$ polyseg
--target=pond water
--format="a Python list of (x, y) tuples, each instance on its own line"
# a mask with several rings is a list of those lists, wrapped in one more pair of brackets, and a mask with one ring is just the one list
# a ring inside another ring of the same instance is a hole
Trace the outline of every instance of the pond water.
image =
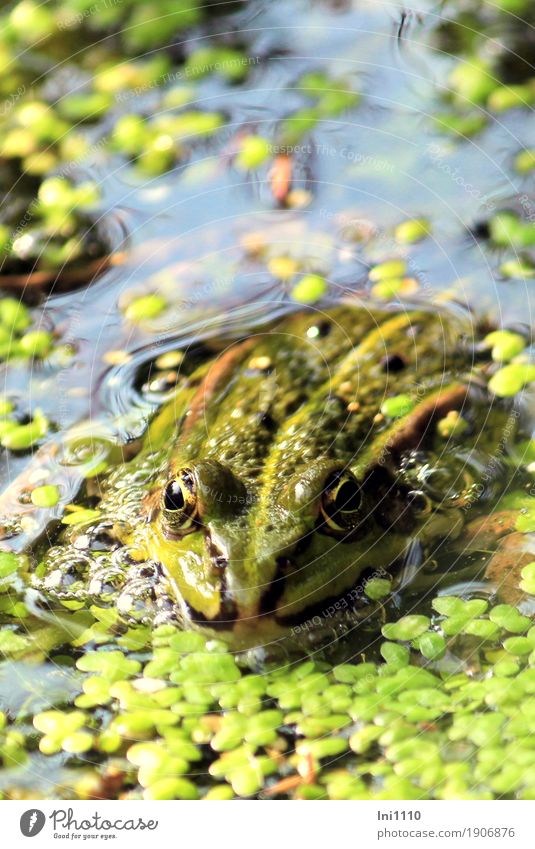
[[(498, 327), (524, 338), (509, 368), (528, 368), (535, 266), (533, 112), (535, 97), (533, 10), (520, 0), (399, 4), (374, 0), (282, 0), (230, 3), (186, 13), (178, 3), (174, 28), (160, 23), (172, 15), (164, 2), (151, 4), (144, 24), (137, 4), (51, 2), (43, 20), (30, 0), (21, 0), (6, 15), (4, 104), (1, 114), (5, 294), (26, 301), (33, 329), (53, 334), (34, 358), (3, 348), (3, 393), (14, 404), (17, 423), (37, 422), (43, 428), (22, 451), (4, 446), (0, 459), (6, 551), (21, 552), (62, 514), (65, 501), (77, 503), (78, 487), (63, 476), (61, 504), (19, 504), (20, 482), (51, 484), (42, 471), (55, 466), (54, 451), (70, 439), (72, 453), (92, 465), (88, 478), (104, 474), (114, 445), (133, 443), (170, 390), (175, 367), (157, 357), (244, 333), (306, 302), (333, 302), (356, 295), (381, 303), (417, 303), (465, 313), (481, 337)], [(387, 649), (342, 651), (349, 663), (313, 653), (310, 661), (231, 654), (223, 643), (190, 632), (122, 626), (114, 611), (70, 605), (46, 607), (7, 559), (2, 572), (4, 634), (0, 697), (4, 718), (0, 786), (8, 797), (234, 798), (261, 794), (308, 798), (495, 798), (535, 794), (535, 759), (526, 743), (525, 760), (502, 766), (505, 745), (519, 749), (532, 723), (531, 601), (488, 609), (488, 586), (456, 584), (444, 601), (387, 611), (386, 620), (407, 614), (385, 633)], [(523, 416), (522, 471), (511, 496), (511, 466), (505, 470), (501, 506), (522, 509), (526, 538), (535, 528), (530, 508), (529, 465), (535, 459), (529, 425), (534, 402), (528, 387), (517, 402)], [(524, 725), (512, 721), (518, 702), (527, 705)], [(427, 694), (422, 701), (409, 699), (418, 688)], [(94, 508), (92, 497), (80, 499), (81, 508)], [(531, 595), (533, 578), (529, 572), (523, 587)], [(82, 232), (81, 246), (64, 248)]]

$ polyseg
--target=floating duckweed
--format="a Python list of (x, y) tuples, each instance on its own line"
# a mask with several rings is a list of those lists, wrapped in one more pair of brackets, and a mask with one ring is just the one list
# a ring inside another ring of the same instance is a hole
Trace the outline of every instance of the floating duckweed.
[(535, 101), (535, 87), (532, 80), (525, 84), (497, 86), (490, 94), (487, 101), (489, 109), (499, 112), (518, 107), (530, 107)]
[(77, 186), (72, 185), (65, 177), (49, 177), (42, 182), (38, 192), (38, 197), (40, 208), (43, 212), (57, 212), (63, 215), (78, 207), (92, 208), (100, 201), (100, 192), (96, 183), (88, 181)]
[(512, 363), (498, 370), (489, 381), (489, 387), (494, 394), (500, 397), (511, 397), (517, 394), (527, 385), (535, 380), (535, 364), (523, 363)]
[(381, 644), (380, 652), (386, 662), (391, 665), (395, 665), (399, 667), (408, 665), (410, 658), (410, 650), (405, 646), (400, 645), (394, 642), (386, 642)]
[(520, 257), (522, 258), (508, 260), (500, 265), (500, 273), (507, 278), (512, 278), (516, 277), (522, 279), (530, 278), (535, 276), (535, 267), (529, 257)]
[(157, 318), (165, 311), (168, 305), (164, 297), (153, 292), (153, 294), (138, 297), (128, 305), (125, 311), (125, 315), (128, 320), (137, 323)]
[(42, 485), (44, 486), (35, 487), (31, 493), (31, 500), (34, 505), (41, 508), (50, 508), (56, 505), (60, 498), (60, 493), (58, 487), (54, 485)]
[(435, 115), (433, 119), (435, 123), (441, 131), (457, 135), (463, 138), (470, 137), (480, 132), (487, 123), (487, 118), (481, 111), (468, 114), (450, 113), (440, 113)]
[(270, 273), (275, 277), (283, 281), (286, 281), (292, 278), (299, 270), (299, 263), (294, 258), (287, 256), (277, 256), (279, 257), (274, 257), (268, 261), (267, 266)]
[(0, 631), (0, 654), (10, 655), (27, 649), (30, 644), (29, 640), (25, 637), (12, 631)]
[(65, 525), (75, 525), (88, 523), (93, 521), (99, 517), (101, 511), (94, 509), (86, 508), (76, 505), (66, 505), (67, 514), (62, 517), (61, 522)]
[(388, 279), (382, 280), (374, 285), (371, 290), (373, 295), (384, 300), (388, 300), (393, 298), (400, 293), (403, 285), (403, 278), (390, 278)]
[(377, 282), (388, 279), (393, 279), (402, 278), (407, 272), (407, 266), (405, 261), (401, 259), (392, 259), (376, 265), (369, 271), (369, 279), (373, 282)]
[(369, 726), (365, 726), (357, 731), (350, 737), (349, 742), (350, 747), (356, 754), (364, 754), (368, 752), (371, 747), (375, 744), (382, 735), (385, 730), (380, 726), (373, 725)]
[(475, 599), (467, 601), (455, 596), (440, 596), (432, 601), (433, 608), (439, 613), (446, 616), (457, 616), (461, 615), (470, 618), (479, 616), (485, 613), (488, 607), (488, 602), (482, 599)]
[(514, 166), (517, 172), (521, 174), (526, 174), (532, 171), (535, 167), (535, 149), (526, 149), (517, 154), (514, 161)]
[(404, 277), (402, 278), (390, 278), (382, 280), (372, 286), (371, 291), (374, 296), (384, 300), (389, 300), (401, 295), (405, 296), (416, 293), (419, 288), (419, 283), (417, 279), (413, 277)]
[(93, 744), (93, 737), (88, 731), (76, 731), (64, 737), (62, 743), (62, 749), (66, 752), (74, 754), (81, 754), (89, 750)]
[[(271, 792), (270, 776), (292, 767), (306, 781), (312, 770), (316, 777), (311, 797), (348, 798), (386, 798), (401, 791), (407, 797), (429, 794), (433, 798), (455, 798), (462, 783), (462, 798), (472, 795), (471, 768), (481, 796), (490, 797), (514, 778), (519, 796), (529, 784), (528, 775), (509, 770), (503, 763), (526, 764), (530, 749), (518, 748), (519, 740), (528, 738), (533, 714), (528, 694), (535, 693), (535, 669), (528, 667), (535, 652), (535, 627), (524, 636), (531, 622), (511, 605), (489, 606), (485, 600), (442, 596), (433, 600), (433, 608), (441, 618), (440, 629), (456, 619), (456, 633), (467, 634), (480, 645), (482, 670), (469, 677), (463, 672), (440, 677), (433, 668), (446, 653), (447, 639), (426, 617), (409, 615), (382, 627), (388, 641), (380, 645), (385, 664), (342, 664), (333, 668), (309, 660), (293, 666), (273, 668), (255, 676), (241, 670), (223, 644), (164, 625), (153, 633), (154, 650), (139, 679), (140, 662), (125, 666), (131, 659), (124, 652), (91, 651), (78, 661), (78, 669), (89, 672), (82, 696), (77, 697), (78, 706), (110, 705), (110, 720), (95, 738), (81, 709), (60, 728), (62, 713), (54, 710), (49, 721), (38, 720), (36, 727), (48, 738), (41, 741), (41, 752), (82, 751), (91, 746), (102, 752), (117, 752), (128, 740), (127, 759), (137, 770), (139, 791), (146, 798), (195, 798), (199, 791), (185, 774), (205, 757), (204, 746), (220, 754), (208, 765), (210, 780), (221, 782), (204, 792), (204, 798), (245, 798)], [(290, 728), (303, 737), (288, 749), (284, 738)], [(303, 799), (303, 787), (291, 785), (283, 794)], [(464, 762), (470, 747), (478, 747), (473, 768)], [(419, 650), (429, 667), (422, 668), (410, 658)], [(534, 579), (535, 567), (529, 563), (522, 578)], [(501, 741), (511, 741), (512, 754), (504, 753)], [(342, 757), (342, 765), (334, 770), (325, 765)], [(445, 745), (451, 754), (446, 762), (440, 757)], [(368, 775), (380, 780), (380, 789), (375, 788)]]
[(444, 638), (441, 634), (431, 631), (422, 634), (417, 640), (417, 646), (422, 655), (429, 660), (438, 660), (445, 654), (446, 648), (446, 642)]
[(530, 506), (528, 507), (522, 507), (515, 523), (515, 529), (523, 533), (530, 533), (535, 532), (535, 508)]
[(499, 633), (499, 627), (491, 621), (482, 619), (472, 619), (462, 626), (462, 633), (475, 636), (485, 640), (491, 640), (496, 638)]
[(522, 568), (521, 575), (522, 580), (520, 583), (520, 588), (531, 595), (535, 595), (535, 560)]
[(506, 651), (515, 656), (523, 656), (531, 653), (534, 648), (534, 642), (527, 637), (510, 637), (504, 640), (503, 645)]
[(503, 629), (512, 633), (523, 633), (528, 630), (532, 623), (528, 617), (521, 615), (515, 607), (505, 604), (501, 604), (496, 606), (490, 611), (489, 616), (490, 620)]
[(28, 449), (47, 435), (49, 428), (49, 421), (40, 410), (36, 410), (31, 421), (25, 424), (18, 424), (3, 431), (0, 437), (0, 443), (3, 447), (13, 451), (23, 451)]
[(20, 333), (27, 328), (31, 320), (29, 310), (23, 303), (13, 298), (2, 298), (0, 301), (0, 323), (9, 333)]
[(411, 412), (415, 405), (415, 400), (406, 394), (401, 394), (390, 398), (385, 399), (380, 408), (383, 415), (390, 418), (396, 418), (404, 416)]
[(235, 798), (232, 788), (227, 785), (220, 785), (214, 787), (207, 791), (203, 798), (205, 800), (209, 800), (224, 801), (229, 800)]
[(452, 437), (461, 436), (465, 433), (469, 426), (467, 421), (456, 410), (452, 410), (447, 413), (445, 417), (441, 419), (437, 422), (437, 431), (442, 438), (448, 439)]
[(52, 34), (55, 29), (55, 24), (54, 17), (49, 8), (40, 4), (33, 2), (33, 0), (21, 0), (11, 11), (9, 17), (9, 24), (13, 30), (21, 40), (28, 44), (38, 43)]
[(246, 171), (255, 169), (261, 166), (269, 157), (271, 153), (271, 145), (268, 139), (258, 136), (251, 135), (244, 138), (240, 144), (240, 148), (235, 160), (236, 166), (241, 170)]
[(88, 652), (78, 660), (76, 665), (80, 670), (88, 672), (96, 672), (105, 679), (112, 682), (119, 681), (137, 674), (141, 668), (141, 664), (139, 661), (126, 658), (123, 652), (117, 651), (96, 651), (94, 652)]
[(512, 359), (523, 351), (526, 345), (526, 341), (522, 335), (508, 330), (499, 330), (488, 333), (483, 342), (491, 347), (493, 360), (497, 362), (506, 362)]
[(395, 237), (397, 241), (403, 244), (411, 244), (420, 241), (429, 235), (430, 231), (430, 224), (428, 220), (423, 218), (416, 218), (407, 220), (399, 224), (395, 229)]
[(74, 93), (69, 95), (61, 99), (58, 103), (58, 111), (62, 117), (75, 124), (83, 122), (90, 122), (95, 121), (102, 116), (107, 113), (113, 102), (112, 94), (102, 91), (92, 91), (94, 92)]
[(306, 304), (312, 304), (321, 299), (328, 292), (328, 284), (323, 276), (316, 274), (307, 274), (301, 278), (292, 290), (292, 296), (295, 301)]
[(43, 754), (53, 754), (63, 750), (74, 753), (87, 751), (92, 746), (92, 735), (83, 729), (87, 721), (86, 713), (80, 711), (64, 712), (53, 710), (35, 714), (33, 722), (36, 729), (44, 735), (40, 740), (39, 747)]
[(403, 641), (415, 639), (429, 629), (430, 621), (428, 617), (421, 615), (409, 615), (402, 617), (397, 623), (389, 623), (383, 626), (382, 631), (383, 635), (389, 640), (399, 640)]
[(331, 737), (323, 739), (300, 741), (296, 744), (296, 754), (299, 756), (311, 756), (319, 760), (330, 757), (335, 757), (347, 751), (348, 745), (348, 740), (341, 737)]
[(391, 591), (392, 583), (390, 580), (378, 578), (373, 578), (366, 582), (364, 589), (366, 596), (373, 600), (379, 600), (388, 596)]
[(201, 78), (209, 74), (215, 73), (219, 74), (232, 82), (239, 82), (247, 76), (249, 68), (249, 63), (245, 54), (238, 50), (228, 47), (218, 46), (198, 48), (190, 54), (185, 64), (185, 74), (192, 79)]
[(535, 229), (531, 222), (522, 220), (516, 213), (507, 210), (498, 212), (489, 219), (489, 231), (490, 237), (495, 244), (501, 247), (512, 247), (518, 249), (533, 247), (535, 244)]
[(142, 152), (149, 137), (149, 131), (147, 122), (141, 116), (133, 114), (121, 116), (115, 125), (111, 138), (111, 143), (114, 148), (125, 155), (138, 155)]
[(451, 73), (449, 79), (451, 87), (463, 104), (467, 101), (471, 104), (480, 104), (485, 102), (496, 86), (496, 80), (490, 69), (489, 64), (475, 57), (469, 60), (458, 63)]
[(77, 697), (75, 701), (75, 705), (80, 708), (89, 708), (106, 704), (110, 701), (112, 697), (110, 693), (110, 685), (108, 681), (98, 676), (91, 676), (83, 681), (83, 694)]
[(190, 781), (184, 778), (175, 778), (163, 778), (149, 785), (143, 792), (143, 798), (147, 800), (170, 800), (174, 799), (183, 800), (196, 800), (199, 796), (196, 786)]
[(17, 572), (19, 568), (19, 556), (10, 552), (0, 551), (0, 580), (2, 580)]
[(339, 79), (335, 79), (320, 71), (315, 71), (303, 75), (298, 82), (298, 88), (315, 100), (317, 113), (320, 117), (336, 116), (346, 109), (355, 105), (359, 99), (359, 94), (352, 90), (349, 83)]

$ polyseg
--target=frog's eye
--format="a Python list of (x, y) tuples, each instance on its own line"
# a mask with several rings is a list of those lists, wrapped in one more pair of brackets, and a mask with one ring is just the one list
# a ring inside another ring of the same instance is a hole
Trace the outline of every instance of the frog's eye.
[(198, 509), (198, 502), (193, 475), (187, 470), (183, 470), (176, 478), (168, 482), (164, 490), (162, 500), (162, 508), (164, 517), (171, 531), (179, 533), (184, 533), (195, 529)]
[(362, 497), (360, 486), (354, 476), (348, 472), (337, 472), (328, 479), (322, 494), (320, 506), (321, 513), (328, 527), (333, 530), (341, 532), (350, 530), (355, 527), (358, 523)]

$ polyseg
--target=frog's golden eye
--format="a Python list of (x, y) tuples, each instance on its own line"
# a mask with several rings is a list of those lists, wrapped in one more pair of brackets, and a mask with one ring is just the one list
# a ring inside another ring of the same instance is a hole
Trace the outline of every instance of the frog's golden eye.
[(362, 497), (360, 486), (354, 476), (349, 472), (335, 472), (328, 480), (323, 491), (320, 504), (320, 511), (328, 527), (335, 531), (342, 532), (352, 530), (358, 523)]
[(168, 482), (164, 490), (162, 500), (162, 510), (165, 521), (171, 531), (183, 534), (195, 529), (197, 525), (198, 502), (193, 475), (187, 470), (182, 470), (176, 478)]

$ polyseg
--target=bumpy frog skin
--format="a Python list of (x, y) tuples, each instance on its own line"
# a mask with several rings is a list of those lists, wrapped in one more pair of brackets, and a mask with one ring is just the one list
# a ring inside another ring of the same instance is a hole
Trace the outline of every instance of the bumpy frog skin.
[[(94, 602), (116, 604), (125, 615), (152, 622), (174, 618), (249, 642), (261, 641), (325, 611), (334, 600), (351, 597), (355, 608), (368, 603), (362, 592), (362, 582), (375, 573), (399, 576), (408, 558), (430, 559), (438, 546), (460, 534), (467, 505), (484, 502), (489, 485), (488, 462), (500, 440), (508, 410), (486, 390), (485, 363), (473, 364), (473, 344), (460, 343), (458, 317), (436, 312), (374, 309), (344, 305), (324, 311), (301, 312), (229, 344), (180, 382), (175, 393), (150, 423), (137, 456), (116, 468), (101, 485), (100, 519), (92, 525), (68, 529), (40, 566), (40, 587), (64, 599), (88, 597)], [(461, 414), (467, 426), (462, 435), (445, 438), (437, 432), (436, 422), (453, 410)], [(379, 412), (386, 399), (408, 394), (411, 404), (395, 417)]]

